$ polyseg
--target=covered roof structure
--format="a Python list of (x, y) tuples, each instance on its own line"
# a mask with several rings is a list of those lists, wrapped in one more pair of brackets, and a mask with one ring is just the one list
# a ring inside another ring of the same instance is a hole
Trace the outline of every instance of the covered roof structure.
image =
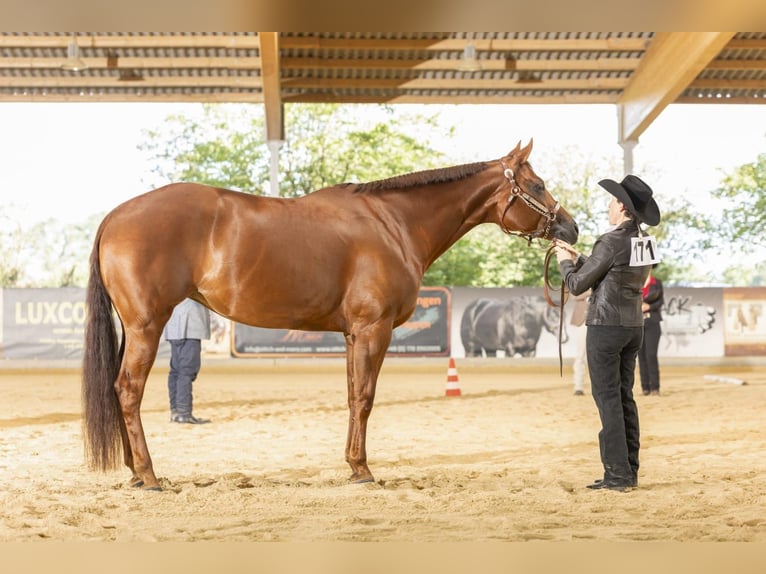
[(395, 33), (348, 32), (128, 33), (4, 33), (0, 33), (0, 102), (248, 102), (265, 104), (267, 140), (283, 140), (283, 104), (292, 102), (492, 104), (565, 104), (610, 103), (619, 107), (619, 142), (635, 141), (669, 103), (766, 103), (766, 32), (417, 32)]

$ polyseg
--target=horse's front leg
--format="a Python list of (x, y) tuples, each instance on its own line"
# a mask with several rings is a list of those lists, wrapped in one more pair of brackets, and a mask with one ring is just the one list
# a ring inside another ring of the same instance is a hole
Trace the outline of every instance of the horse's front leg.
[(349, 423), (345, 454), (345, 459), (352, 469), (352, 474), (349, 480), (356, 483), (373, 482), (374, 478), (367, 464), (366, 439), (367, 424), (373, 405), (378, 375), (392, 336), (392, 326), (378, 323), (353, 333), (346, 334)]
[(123, 421), (121, 428), (123, 438), (124, 462), (132, 472), (131, 485), (149, 490), (162, 490), (155, 475), (145, 436), (140, 414), (140, 408), (147, 378), (156, 354), (156, 347), (152, 350), (151, 342), (147, 345), (139, 344), (131, 345), (129, 337), (126, 346), (125, 357), (115, 387), (122, 411)]

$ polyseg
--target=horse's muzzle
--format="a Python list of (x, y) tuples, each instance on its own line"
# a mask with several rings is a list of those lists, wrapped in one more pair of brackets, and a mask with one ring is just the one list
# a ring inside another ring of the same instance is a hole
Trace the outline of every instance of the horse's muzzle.
[(567, 217), (564, 221), (557, 220), (552, 227), (551, 234), (554, 238), (560, 239), (568, 243), (573, 245), (577, 242), (579, 235), (579, 229), (576, 222), (571, 217)]

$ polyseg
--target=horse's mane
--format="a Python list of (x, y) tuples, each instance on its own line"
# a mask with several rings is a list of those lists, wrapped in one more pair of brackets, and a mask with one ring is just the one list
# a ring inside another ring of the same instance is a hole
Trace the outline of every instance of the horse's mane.
[(354, 192), (366, 192), (388, 190), (438, 183), (453, 181), (465, 178), (485, 169), (487, 166), (487, 162), (478, 162), (476, 163), (466, 164), (450, 167), (427, 170), (396, 176), (390, 178), (358, 184)]

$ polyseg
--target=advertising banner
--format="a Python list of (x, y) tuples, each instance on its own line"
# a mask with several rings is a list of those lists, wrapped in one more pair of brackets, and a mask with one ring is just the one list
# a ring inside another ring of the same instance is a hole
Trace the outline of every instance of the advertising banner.
[[(481, 356), (558, 358), (559, 309), (550, 307), (545, 300), (542, 288), (519, 287), (515, 288), (456, 288), (452, 290), (454, 320), (451, 333), (453, 356)], [(664, 297), (662, 332), (658, 353), (659, 357), (722, 357), (724, 347), (723, 288), (665, 288)], [(562, 338), (562, 353), (564, 357), (574, 357), (576, 353), (576, 339), (569, 336), (573, 298), (565, 305)], [(754, 331), (748, 335), (754, 343), (757, 336)], [(758, 305), (754, 300), (747, 305)], [(757, 348), (750, 346), (748, 350), (753, 351)], [(556, 292), (553, 300), (559, 300)]]
[[(451, 298), (449, 289), (438, 287), (425, 287), (420, 289), (416, 308), (409, 320), (395, 329), (388, 351), (388, 355), (413, 356), (448, 356), (450, 352), (450, 318)], [(343, 334), (335, 332), (321, 332), (281, 329), (265, 329), (235, 323), (232, 333), (232, 355), (239, 357), (308, 356), (344, 356), (346, 348)]]
[[(452, 357), (557, 357), (560, 310), (549, 306), (544, 297), (543, 289), (534, 287), (517, 287), (513, 288), (452, 288), (454, 322), (451, 329), (452, 343)], [(565, 323), (562, 340), (566, 346), (568, 339)], [(574, 355), (574, 344), (570, 354)], [(568, 352), (564, 346), (564, 356)]]
[(82, 356), (85, 315), (85, 297), (83, 288), (42, 288), (40, 289), (3, 289), (3, 303), (2, 323), (3, 327), (2, 348), (2, 357), (8, 359), (78, 359)]
[[(457, 288), (429, 287), (421, 289), (415, 311), (408, 321), (394, 330), (388, 354), (396, 356), (557, 358), (560, 311), (547, 305), (540, 287), (498, 288)], [(766, 288), (709, 288), (665, 287), (662, 332), (658, 351), (660, 357), (709, 357), (766, 355), (766, 322), (762, 314), (766, 308)], [(0, 291), (0, 359), (81, 359), (86, 312), (84, 288), (7, 288)], [(303, 356), (344, 356), (345, 342), (342, 333), (255, 328), (232, 322), (211, 313), (212, 335), (210, 341), (203, 341), (204, 356), (267, 357)], [(573, 304), (572, 298), (564, 309), (562, 351), (564, 357), (574, 357), (576, 352), (576, 330), (569, 326)], [(164, 363), (169, 356), (169, 344), (161, 340), (157, 358)]]
[(659, 358), (666, 357), (723, 357), (725, 325), (723, 319), (723, 288), (681, 288), (669, 287), (664, 289), (664, 304), (662, 310), (661, 335), (658, 353)]
[(766, 318), (763, 313), (766, 308), (766, 288), (730, 288), (725, 290), (724, 297), (724, 316), (726, 325), (725, 336), (725, 355), (729, 356), (766, 355)]

